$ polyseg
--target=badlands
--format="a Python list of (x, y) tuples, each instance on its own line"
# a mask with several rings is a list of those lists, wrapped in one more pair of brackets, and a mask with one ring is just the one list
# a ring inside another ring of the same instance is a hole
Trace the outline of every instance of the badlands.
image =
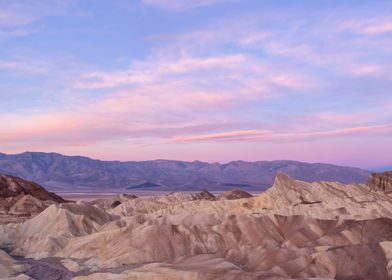
[(216, 196), (206, 190), (196, 194), (173, 193), (157, 197), (137, 197), (130, 195), (119, 195), (113, 198), (90, 201), (67, 202), (32, 183), (24, 183), (22, 179), (6, 176), (0, 176), (0, 249), (0, 279), (68, 279), (83, 280), (116, 279), (120, 280), (147, 279), (197, 279), (201, 280), (224, 279), (370, 279), (392, 279), (392, 172), (382, 174), (371, 174), (367, 184), (342, 184), (334, 182), (322, 182), (308, 183), (296, 180), (283, 173), (278, 173), (271, 188), (255, 196), (240, 190), (235, 190)]

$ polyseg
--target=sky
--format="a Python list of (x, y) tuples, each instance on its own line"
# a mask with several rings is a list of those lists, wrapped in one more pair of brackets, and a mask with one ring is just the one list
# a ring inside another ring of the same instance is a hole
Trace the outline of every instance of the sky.
[(28, 151), (58, 152), (69, 155), (82, 155), (105, 160), (147, 160), (160, 158), (193, 161), (225, 162), (233, 160), (249, 161), (286, 159), (373, 168), (392, 164), (392, 1), (302, 0), (58, 0), (0, 0), (0, 153), (17, 153)]

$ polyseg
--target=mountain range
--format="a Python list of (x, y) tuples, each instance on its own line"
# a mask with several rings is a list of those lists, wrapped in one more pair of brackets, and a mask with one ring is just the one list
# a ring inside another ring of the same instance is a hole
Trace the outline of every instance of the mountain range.
[(56, 153), (26, 152), (18, 154), (6, 154), (0, 153), (0, 173), (17, 176), (34, 181), (53, 191), (92, 191), (136, 189), (165, 190), (187, 190), (192, 191), (207, 188), (212, 191), (239, 188), (250, 190), (263, 190), (271, 186), (277, 172), (282, 171), (297, 179), (309, 182), (318, 181), (336, 181), (342, 183), (363, 183), (368, 179), (369, 171), (357, 168), (318, 163), (307, 163), (287, 160), (250, 162), (242, 161), (233, 161), (225, 164), (196, 161), (191, 162), (168, 160), (136, 161), (102, 161), (80, 156), (67, 156)]

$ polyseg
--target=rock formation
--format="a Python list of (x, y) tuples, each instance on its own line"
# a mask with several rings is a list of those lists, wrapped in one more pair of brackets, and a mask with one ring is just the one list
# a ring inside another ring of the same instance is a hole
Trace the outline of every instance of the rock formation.
[(234, 199), (249, 198), (253, 196), (249, 193), (243, 190), (239, 189), (234, 189), (230, 191), (228, 191), (223, 193), (218, 196), (218, 199), (225, 199), (232, 200)]
[[(237, 191), (223, 194), (221, 199), (194, 199), (195, 195), (180, 193), (172, 193), (166, 196), (152, 197), (126, 198), (114, 208), (108, 204), (114, 200), (109, 198), (107, 203), (85, 202), (54, 204), (24, 223), (12, 223), (0, 226), (0, 244), (9, 244), (11, 255), (30, 257), (43, 262), (47, 256), (61, 263), (75, 280), (102, 279), (194, 279), (200, 280), (225, 279), (241, 280), (258, 279), (389, 279), (392, 275), (392, 197), (381, 188), (375, 188), (366, 184), (345, 185), (337, 182), (323, 182), (309, 183), (296, 180), (283, 173), (278, 173), (271, 188), (253, 197)], [(9, 276), (24, 272), (15, 268), (7, 256), (7, 271)], [(200, 197), (211, 197), (204, 192)]]
[(392, 192), (392, 171), (386, 171), (388, 172), (380, 173), (372, 173), (369, 177), (369, 179), (367, 183), (372, 189), (382, 191), (388, 193)]
[(95, 205), (104, 209), (109, 209), (114, 208), (126, 201), (129, 200), (137, 198), (137, 196), (128, 194), (119, 194), (115, 196), (115, 197), (107, 199), (97, 199), (92, 201), (91, 204)]
[(216, 200), (216, 197), (207, 190), (205, 189), (201, 191), (201, 192), (193, 194), (192, 197), (193, 200)]
[(39, 213), (51, 204), (65, 202), (65, 200), (53, 193), (48, 192), (44, 188), (33, 182), (27, 181), (17, 177), (6, 175), (0, 175), (0, 212), (2, 213), (18, 215), (29, 215)]

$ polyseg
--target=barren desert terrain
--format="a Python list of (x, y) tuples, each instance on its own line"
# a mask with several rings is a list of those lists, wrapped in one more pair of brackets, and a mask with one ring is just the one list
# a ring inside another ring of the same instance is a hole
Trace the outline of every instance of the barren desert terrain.
[[(283, 173), (278, 173), (273, 186), (266, 191), (254, 196), (238, 189), (214, 196), (206, 190), (200, 193), (175, 193), (154, 197), (138, 197), (126, 194), (89, 201), (65, 202), (53, 195), (47, 196), (44, 189), (37, 190), (43, 199), (39, 205), (46, 205), (46, 209), (30, 217), (22, 216), (32, 208), (31, 204), (35, 193), (19, 194), (18, 206), (4, 207), (1, 215), (15, 218), (1, 221), (0, 229), (0, 274), (5, 279), (73, 279), (77, 280), (98, 279), (305, 279), (388, 279), (392, 274), (392, 198), (389, 193), (391, 186), (390, 173), (372, 174), (367, 184), (344, 185), (332, 182), (307, 183), (295, 180)], [(28, 189), (30, 184), (17, 178), (3, 176), (9, 189), (18, 190), (21, 184)], [(2, 198), (2, 205), (6, 205), (10, 198)], [(5, 194), (5, 182), (1, 188)]]

